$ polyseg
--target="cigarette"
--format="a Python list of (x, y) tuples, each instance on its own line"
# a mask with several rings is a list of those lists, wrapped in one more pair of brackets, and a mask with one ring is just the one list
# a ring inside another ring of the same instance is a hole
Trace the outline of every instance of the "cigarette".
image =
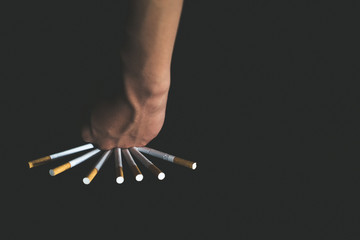
[(157, 176), (159, 180), (163, 180), (165, 177), (165, 173), (164, 173), (158, 168), (148, 159), (141, 153), (135, 148), (133, 146), (131, 149), (130, 147), (130, 152), (147, 168), (155, 175)]
[(177, 164), (190, 168), (194, 170), (196, 169), (198, 163), (190, 161), (171, 155), (157, 150), (151, 148), (145, 147), (137, 147), (137, 150), (141, 152), (149, 155), (155, 157), (171, 162)]
[(116, 182), (119, 184), (123, 183), (124, 181), (123, 167), (122, 163), (121, 148), (115, 148), (114, 153), (115, 151), (115, 159), (116, 177)]
[(136, 181), (141, 181), (143, 180), (143, 176), (136, 163), (135, 162), (128, 149), (122, 149), (122, 152), (125, 158), (125, 159), (129, 166), (131, 170), (135, 177)]
[(100, 170), (103, 165), (109, 157), (111, 154), (112, 150), (109, 150), (105, 152), (97, 162), (94, 167), (89, 173), (87, 176), (88, 177), (83, 178), (83, 183), (86, 184), (90, 184), (90, 183), (96, 175)]
[(99, 149), (95, 149), (83, 155), (68, 162), (53, 169), (51, 169), (49, 170), (49, 174), (52, 176), (56, 176), (56, 175), (65, 171), (87, 160), (101, 151)]
[(90, 144), (87, 144), (80, 146), (67, 150), (57, 153), (46, 156), (38, 159), (34, 160), (28, 162), (29, 168), (33, 168), (34, 167), (39, 166), (48, 162), (55, 159), (65, 156), (69, 155), (86, 150), (93, 148), (94, 148), (93, 144), (89, 143)]

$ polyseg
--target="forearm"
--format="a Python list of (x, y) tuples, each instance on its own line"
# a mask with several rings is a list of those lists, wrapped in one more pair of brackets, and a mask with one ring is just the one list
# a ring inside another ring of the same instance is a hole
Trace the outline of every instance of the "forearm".
[(128, 17), (125, 30), (125, 40), (121, 50), (121, 54), (125, 79), (125, 86), (128, 91), (144, 91), (145, 95), (155, 95), (167, 92), (170, 84), (170, 69), (172, 54), (178, 26), (182, 8), (183, 0), (133, 0), (129, 2)]

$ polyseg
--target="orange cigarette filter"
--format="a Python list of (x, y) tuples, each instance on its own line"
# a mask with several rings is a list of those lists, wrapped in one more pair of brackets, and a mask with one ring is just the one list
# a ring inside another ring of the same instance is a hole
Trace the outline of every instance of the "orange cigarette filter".
[(66, 163), (61, 165), (55, 168), (50, 170), (49, 172), (51, 176), (55, 176), (71, 168), (71, 164), (68, 162)]
[(186, 160), (178, 157), (174, 157), (173, 162), (176, 164), (181, 165), (185, 167), (190, 168), (194, 170), (196, 167), (196, 163), (191, 161)]
[(120, 184), (124, 181), (124, 179), (123, 168), (121, 167), (116, 167), (116, 182)]
[(92, 170), (91, 170), (87, 176), (88, 177), (83, 178), (83, 183), (86, 184), (90, 184), (90, 183), (94, 178), (100, 170), (111, 154), (112, 152), (112, 150), (107, 150), (109, 151), (104, 152), (102, 156), (99, 159)]
[(131, 165), (129, 166), (134, 176), (136, 176), (142, 174), (137, 165)]
[(93, 180), (96, 175), (97, 175), (98, 171), (96, 168), (93, 168), (87, 176), (87, 178), (86, 176), (83, 180), (84, 184), (88, 184)]
[(51, 161), (51, 157), (50, 156), (47, 156), (34, 160), (28, 162), (29, 168), (33, 168), (34, 167), (39, 166), (48, 162), (49, 161)]

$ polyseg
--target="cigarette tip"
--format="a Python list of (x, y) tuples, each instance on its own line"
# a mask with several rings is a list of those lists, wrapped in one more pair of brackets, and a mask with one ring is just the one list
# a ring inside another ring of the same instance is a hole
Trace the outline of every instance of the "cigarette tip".
[(136, 175), (135, 179), (137, 180), (135, 181), (139, 181), (138, 182), (143, 180), (143, 175), (142, 174), (137, 174), (139, 175)]
[(162, 172), (158, 174), (158, 178), (159, 180), (163, 180), (165, 177), (165, 173)]
[(30, 168), (34, 167), (33, 166), (33, 163), (32, 162), (28, 162), (29, 169)]
[(52, 176), (56, 175), (54, 173), (54, 171), (55, 170), (51, 169), (50, 168), (49, 173), (51, 176)]
[(197, 163), (196, 162), (192, 164), (192, 168), (194, 171), (197, 167)]
[(116, 178), (116, 182), (119, 184), (122, 184), (124, 182), (124, 178), (121, 176), (120, 176)]
[(83, 183), (87, 185), (91, 182), (89, 178), (85, 177), (84, 179), (83, 177)]

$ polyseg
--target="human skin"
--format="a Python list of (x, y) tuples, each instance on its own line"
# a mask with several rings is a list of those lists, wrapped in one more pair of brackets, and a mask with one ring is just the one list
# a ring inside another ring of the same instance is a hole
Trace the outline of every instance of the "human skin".
[(93, 143), (102, 150), (108, 150), (116, 147), (127, 148), (146, 145), (157, 136), (163, 126), (170, 83), (170, 71), (171, 61), (175, 40), (183, 4), (183, 0), (131, 0), (129, 6), (125, 30), (125, 40), (122, 46), (120, 55), (122, 64), (122, 89), (118, 89), (120, 94), (110, 100), (104, 99), (98, 102), (91, 111), (88, 123), (82, 127), (82, 137), (84, 141)]

